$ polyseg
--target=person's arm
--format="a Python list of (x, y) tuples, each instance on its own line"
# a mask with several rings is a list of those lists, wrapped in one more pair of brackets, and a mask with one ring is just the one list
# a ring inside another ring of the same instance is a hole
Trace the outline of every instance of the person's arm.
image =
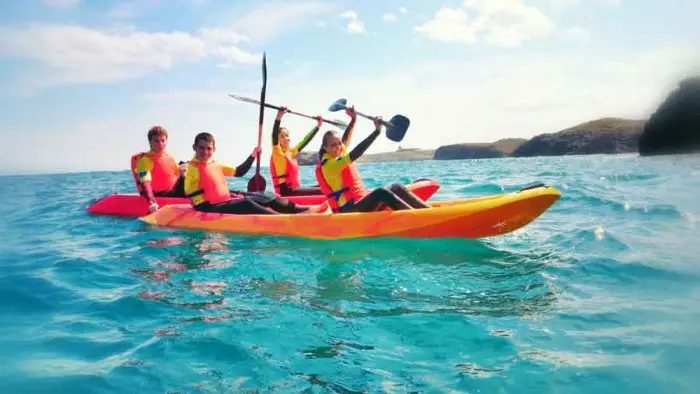
[(280, 107), (280, 108), (277, 113), (273, 127), (272, 136), (272, 145), (275, 146), (279, 144), (279, 134), (280, 130), (281, 120), (284, 115), (286, 111), (286, 107)]
[(159, 207), (155, 199), (154, 193), (152, 187), (152, 173), (153, 163), (148, 157), (144, 156), (139, 159), (137, 163), (136, 168), (138, 175), (139, 181), (141, 182), (145, 194), (144, 197), (147, 201), (149, 205), (149, 212), (155, 212)]
[(242, 163), (239, 166), (235, 167), (234, 174), (235, 177), (241, 177), (245, 175), (250, 169), (257, 156), (262, 152), (256, 147), (253, 151), (251, 155)]
[(366, 151), (381, 133), (381, 128), (382, 124), (381, 122), (381, 118), (377, 117), (379, 118), (375, 118), (375, 130), (367, 137), (354, 148), (349, 154), (350, 160), (353, 162), (363, 155)]
[(159, 207), (155, 199), (154, 193), (153, 193), (151, 181), (147, 181), (142, 183), (146, 194), (146, 198), (149, 204), (149, 212), (154, 212), (159, 209)]
[(317, 125), (308, 132), (299, 143), (295, 146), (294, 150), (294, 154), (297, 154), (302, 151), (315, 136), (318, 132), (323, 122), (323, 118), (319, 115), (317, 121)]
[(355, 124), (357, 119), (357, 115), (354, 110), (354, 106), (346, 109), (346, 113), (352, 118), (349, 124), (346, 128), (343, 134), (342, 139), (343, 144), (347, 147), (350, 143)]

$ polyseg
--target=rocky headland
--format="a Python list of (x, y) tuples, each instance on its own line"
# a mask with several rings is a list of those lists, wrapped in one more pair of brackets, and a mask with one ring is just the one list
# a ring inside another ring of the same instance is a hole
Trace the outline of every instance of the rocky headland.
[(644, 155), (655, 155), (700, 152), (700, 75), (681, 81), (677, 89), (673, 91), (651, 116), (644, 126), (639, 142), (639, 154)]

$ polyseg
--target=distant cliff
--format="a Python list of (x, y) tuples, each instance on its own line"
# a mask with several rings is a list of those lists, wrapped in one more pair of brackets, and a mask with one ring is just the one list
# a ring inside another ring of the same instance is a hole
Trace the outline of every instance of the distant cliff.
[(524, 139), (505, 139), (490, 143), (467, 143), (447, 145), (439, 147), (435, 152), (434, 159), (439, 160), (470, 159), (493, 158), (505, 157), (509, 155), (519, 146), (527, 140)]
[[(387, 162), (410, 161), (429, 160), (433, 159), (435, 150), (409, 149), (400, 149), (394, 152), (388, 152), (372, 154), (365, 154), (358, 159), (358, 162)], [(318, 156), (317, 152), (301, 152), (297, 158), (300, 165), (315, 165)]]
[(569, 155), (596, 154), (610, 154), (636, 152), (644, 121), (615, 118), (604, 118), (577, 125), (559, 132), (539, 135), (520, 145), (511, 155), (515, 157)]
[(678, 88), (672, 92), (653, 114), (645, 125), (639, 141), (639, 154), (644, 155), (652, 155), (696, 152), (700, 151), (700, 76), (681, 81)]
[[(437, 160), (471, 159), (513, 157), (544, 156), (594, 154), (611, 154), (637, 152), (639, 139), (646, 121), (615, 118), (602, 118), (577, 125), (555, 133), (541, 134), (529, 140), (514, 138), (504, 139), (489, 143), (469, 143), (455, 144), (442, 146), (435, 150), (413, 149), (399, 149), (399, 151), (374, 154), (365, 154), (358, 161), (363, 162), (385, 162), (392, 161)], [(314, 165), (317, 159), (317, 152), (302, 152), (298, 159), (300, 165)]]
[(297, 160), (299, 165), (314, 165), (316, 162), (318, 158), (318, 152), (300, 152), (298, 156), (297, 155)]

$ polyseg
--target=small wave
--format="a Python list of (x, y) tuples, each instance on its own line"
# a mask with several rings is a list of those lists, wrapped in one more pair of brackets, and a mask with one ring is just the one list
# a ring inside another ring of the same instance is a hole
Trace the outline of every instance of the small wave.
[(19, 362), (20, 368), (29, 373), (44, 377), (56, 377), (82, 375), (104, 375), (123, 365), (129, 363), (130, 357), (139, 350), (150, 346), (158, 342), (160, 338), (158, 336), (154, 336), (131, 348), (113, 355), (104, 358), (98, 361), (88, 361), (65, 357), (45, 357), (38, 356), (31, 360), (24, 360)]
[(618, 253), (630, 251), (630, 247), (624, 242), (616, 237), (611, 230), (607, 230), (600, 225), (593, 228), (576, 230), (554, 235), (547, 241), (558, 244), (565, 248), (570, 249), (584, 254), (594, 250), (597, 253)]
[(635, 354), (627, 355), (604, 353), (580, 353), (560, 351), (538, 350), (528, 350), (519, 354), (520, 358), (538, 362), (544, 362), (557, 367), (567, 366), (581, 368), (619, 367), (623, 366), (630, 367), (643, 367), (655, 363), (656, 357), (649, 355)]
[(573, 191), (567, 195), (562, 196), (561, 201), (576, 203), (588, 207), (610, 207), (614, 212), (621, 213), (629, 213), (647, 216), (652, 216), (671, 219), (679, 219), (683, 217), (683, 213), (675, 205), (664, 203), (655, 203), (635, 201), (630, 201), (629, 196), (625, 197), (606, 197), (598, 192), (587, 191), (580, 189)]
[(478, 195), (495, 194), (499, 194), (504, 192), (504, 187), (498, 184), (476, 184), (462, 187), (458, 189), (458, 193), (465, 194), (474, 196)]

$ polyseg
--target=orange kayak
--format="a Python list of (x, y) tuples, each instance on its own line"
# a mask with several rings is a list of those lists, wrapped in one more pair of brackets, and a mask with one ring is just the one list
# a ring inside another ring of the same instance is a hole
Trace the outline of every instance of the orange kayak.
[[(148, 204), (144, 198), (138, 194), (134, 193), (128, 194), (110, 194), (103, 197), (90, 204), (87, 208), (87, 213), (102, 215), (110, 215), (130, 217), (138, 217), (148, 214)], [(426, 201), (435, 194), (440, 187), (439, 183), (430, 179), (419, 179), (405, 186), (409, 189), (414, 192), (417, 196)], [(299, 205), (316, 205), (321, 204), (327, 200), (326, 195), (314, 195), (310, 196), (299, 196), (283, 197)], [(189, 198), (170, 197), (156, 197), (156, 201), (160, 207), (176, 204), (190, 204)]]
[(169, 205), (152, 214), (139, 218), (144, 222), (153, 225), (177, 228), (196, 229), (252, 234), (277, 235), (329, 240), (371, 237), (448, 238), (478, 238), (495, 236), (508, 233), (527, 225), (543, 213), (560, 198), (560, 191), (550, 186), (538, 185), (515, 192), (467, 199), (431, 203), (431, 208), (413, 210), (334, 214), (328, 209), (322, 213), (287, 215), (240, 215), (198, 212), (188, 205)]

